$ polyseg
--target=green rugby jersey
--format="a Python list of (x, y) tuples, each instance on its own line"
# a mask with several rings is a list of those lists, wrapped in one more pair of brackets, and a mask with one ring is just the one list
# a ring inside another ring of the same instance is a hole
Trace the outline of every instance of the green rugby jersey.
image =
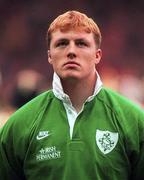
[(0, 179), (3, 180), (81, 180), (140, 180), (144, 179), (144, 112), (124, 98), (110, 90), (102, 88), (100, 92), (96, 95), (92, 101), (85, 103), (83, 111), (78, 116), (75, 122), (72, 137), (70, 137), (70, 130), (65, 109), (61, 100), (55, 97), (52, 91), (45, 92), (34, 99), (15, 112), (0, 131)]

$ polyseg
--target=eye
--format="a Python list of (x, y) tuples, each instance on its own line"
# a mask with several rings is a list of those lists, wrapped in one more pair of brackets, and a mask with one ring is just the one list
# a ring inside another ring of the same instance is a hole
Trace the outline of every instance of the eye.
[(64, 40), (62, 41), (60, 41), (56, 43), (56, 47), (64, 47), (68, 45), (68, 41)]
[(76, 45), (79, 47), (84, 47), (89, 45), (84, 41), (80, 41), (82, 40), (78, 41), (77, 40)]

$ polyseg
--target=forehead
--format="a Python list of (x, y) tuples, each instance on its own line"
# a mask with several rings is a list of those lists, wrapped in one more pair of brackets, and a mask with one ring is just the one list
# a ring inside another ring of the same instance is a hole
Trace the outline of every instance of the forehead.
[(72, 40), (79, 39), (83, 39), (89, 41), (93, 41), (94, 43), (94, 34), (92, 32), (88, 33), (84, 31), (80, 31), (72, 30), (61, 32), (63, 31), (57, 30), (53, 32), (52, 31), (51, 37), (51, 41), (57, 41), (61, 39), (68, 39)]

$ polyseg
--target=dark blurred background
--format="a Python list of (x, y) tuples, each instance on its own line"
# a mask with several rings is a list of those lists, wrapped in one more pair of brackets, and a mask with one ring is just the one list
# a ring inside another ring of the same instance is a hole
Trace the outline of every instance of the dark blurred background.
[(144, 16), (144, 5), (143, 1), (129, 0), (121, 0), (116, 1), (112, 0), (107, 1), (103, 0), (74, 0), (69, 1), (65, 0), (15, 0), (0, 0), (0, 113), (0, 120), (5, 118), (2, 117), (7, 113), (7, 115), (19, 108), (23, 104), (40, 93), (52, 87), (51, 84), (53, 70), (47, 62), (47, 52), (46, 35), (47, 29), (52, 20), (62, 13), (68, 10), (78, 10), (92, 17), (100, 27), (103, 39), (102, 43), (103, 57), (101, 62), (98, 66), (99, 72), (105, 85), (106, 86), (113, 89), (126, 96), (137, 103), (143, 106), (144, 102), (144, 53), (143, 49), (144, 43), (144, 22), (143, 24)]

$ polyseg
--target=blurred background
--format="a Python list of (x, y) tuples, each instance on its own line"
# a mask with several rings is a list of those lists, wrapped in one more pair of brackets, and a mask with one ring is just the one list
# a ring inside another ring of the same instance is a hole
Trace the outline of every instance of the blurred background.
[(0, 126), (2, 126), (10, 115), (13, 112), (35, 96), (51, 87), (52, 76), (53, 72), (51, 67), (47, 62), (47, 51), (46, 36), (47, 28), (54, 18), (68, 10), (78, 10), (92, 17), (100, 27), (103, 39), (102, 44), (103, 56), (102, 60), (98, 66), (98, 69), (105, 86), (115, 90), (137, 103), (144, 108), (144, 53), (143, 49), (144, 43), (144, 25), (143, 21), (144, 17), (144, 8), (143, 1), (124, 0), (118, 1), (111, 0), (107, 1), (103, 0), (73, 0), (69, 1), (63, 0), (60, 1), (56, 0), (0, 0)]

